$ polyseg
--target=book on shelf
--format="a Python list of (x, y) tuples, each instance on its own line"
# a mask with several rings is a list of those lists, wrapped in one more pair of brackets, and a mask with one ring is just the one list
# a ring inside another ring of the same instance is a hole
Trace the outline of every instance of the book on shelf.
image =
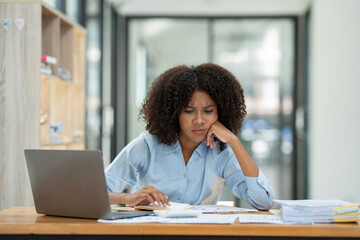
[(56, 65), (57, 63), (57, 58), (50, 56), (46, 55), (42, 55), (41, 58), (41, 73), (48, 75), (52, 75), (53, 71), (52, 70), (51, 65)]
[(52, 64), (56, 65), (57, 63), (57, 58), (52, 56), (46, 55), (42, 55), (41, 57), (41, 61), (44, 62), (51, 64)]

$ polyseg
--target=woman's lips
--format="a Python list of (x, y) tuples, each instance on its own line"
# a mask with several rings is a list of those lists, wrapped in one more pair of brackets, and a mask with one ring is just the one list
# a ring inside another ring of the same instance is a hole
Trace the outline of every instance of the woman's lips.
[(194, 129), (196, 130), (191, 130), (191, 132), (197, 135), (201, 135), (205, 133), (206, 133), (206, 129)]

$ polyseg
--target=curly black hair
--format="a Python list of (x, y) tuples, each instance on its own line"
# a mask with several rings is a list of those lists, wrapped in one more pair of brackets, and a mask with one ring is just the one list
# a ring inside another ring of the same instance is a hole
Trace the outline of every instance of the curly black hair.
[[(146, 130), (150, 133), (156, 136), (164, 143), (168, 145), (174, 144), (178, 139), (180, 128), (178, 117), (181, 112), (188, 104), (195, 90), (206, 91), (217, 105), (218, 113), (218, 120), (227, 128), (236, 135), (240, 130), (242, 122), (246, 114), (246, 108), (243, 90), (237, 79), (227, 70), (220, 66), (213, 63), (204, 63), (204, 64), (189, 67), (185, 65), (180, 65), (167, 70), (155, 79), (145, 99), (139, 114), (139, 118), (142, 118), (146, 124)], [(220, 149), (224, 150), (224, 144), (220, 143)]]

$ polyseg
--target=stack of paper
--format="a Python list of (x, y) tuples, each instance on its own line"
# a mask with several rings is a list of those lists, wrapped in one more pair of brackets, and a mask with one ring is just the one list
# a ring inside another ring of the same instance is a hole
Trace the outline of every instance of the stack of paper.
[(339, 222), (353, 222), (360, 221), (359, 212), (359, 206), (351, 203), (339, 200), (273, 200), (281, 206), (282, 215), (284, 222), (293, 223), (316, 223)]

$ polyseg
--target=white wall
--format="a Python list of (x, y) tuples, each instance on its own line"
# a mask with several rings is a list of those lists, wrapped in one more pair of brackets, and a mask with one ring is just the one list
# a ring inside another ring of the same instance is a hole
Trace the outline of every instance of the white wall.
[(356, 202), (360, 202), (360, 108), (360, 13), (360, 0), (314, 0), (312, 8), (311, 57), (310, 92), (310, 149), (309, 176), (310, 198), (336, 198)]

